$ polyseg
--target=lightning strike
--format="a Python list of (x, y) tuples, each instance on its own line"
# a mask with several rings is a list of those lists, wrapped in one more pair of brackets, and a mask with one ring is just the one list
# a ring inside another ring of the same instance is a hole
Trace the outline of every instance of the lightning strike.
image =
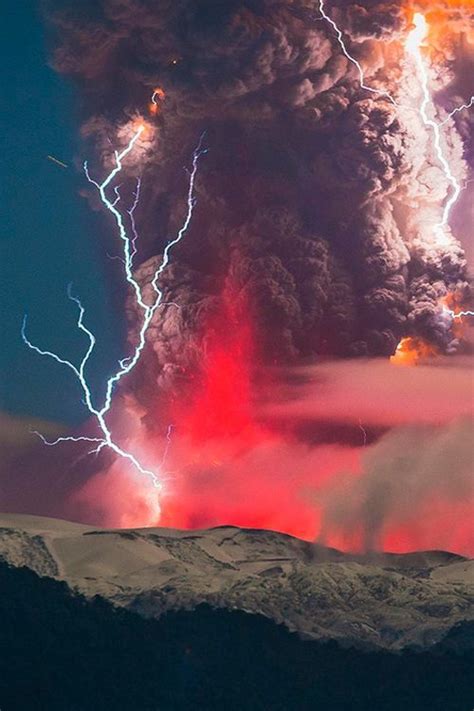
[(450, 243), (445, 231), (449, 224), (449, 220), (452, 208), (456, 203), (461, 192), (461, 187), (452, 170), (443, 150), (441, 125), (428, 116), (428, 109), (433, 103), (429, 87), (429, 74), (424, 62), (421, 49), (428, 33), (428, 26), (425, 16), (420, 13), (415, 13), (413, 20), (414, 27), (409, 34), (405, 46), (408, 53), (414, 58), (421, 83), (423, 100), (419, 108), (419, 112), (424, 125), (433, 131), (435, 149), (438, 160), (451, 187), (452, 191), (444, 206), (441, 222), (434, 226), (440, 244)]
[(64, 442), (88, 442), (98, 445), (91, 453), (98, 453), (106, 446), (118, 456), (127, 461), (142, 475), (148, 476), (154, 487), (161, 490), (162, 485), (158, 476), (155, 472), (144, 467), (133, 454), (123, 449), (114, 439), (106, 420), (111, 407), (113, 393), (116, 385), (131, 372), (138, 362), (146, 342), (146, 333), (156, 311), (162, 303), (163, 294), (158, 285), (159, 278), (169, 264), (171, 251), (184, 237), (190, 224), (196, 202), (195, 193), (195, 182), (198, 170), (199, 159), (208, 151), (202, 147), (204, 137), (203, 133), (193, 154), (192, 167), (189, 176), (187, 198), (187, 210), (183, 224), (175, 237), (166, 244), (161, 262), (154, 275), (151, 284), (155, 296), (149, 305), (144, 299), (140, 286), (133, 276), (132, 267), (133, 256), (136, 252), (135, 242), (137, 235), (133, 215), (139, 200), (140, 181), (138, 181), (133, 204), (131, 210), (127, 211), (132, 221), (133, 239), (128, 236), (123, 217), (116, 206), (120, 199), (117, 186), (113, 191), (115, 198), (112, 202), (107, 195), (107, 189), (122, 169), (124, 159), (130, 154), (145, 128), (142, 123), (137, 130), (126, 147), (120, 152), (115, 151), (115, 166), (101, 184), (90, 177), (87, 162), (83, 164), (87, 180), (95, 186), (105, 207), (114, 217), (123, 246), (124, 264), (126, 280), (134, 292), (137, 304), (142, 312), (143, 321), (139, 332), (137, 345), (131, 355), (119, 361), (119, 370), (107, 380), (104, 402), (100, 408), (94, 404), (91, 389), (86, 376), (86, 369), (96, 344), (96, 338), (84, 322), (85, 310), (79, 298), (72, 294), (72, 286), (68, 287), (68, 298), (76, 304), (78, 312), (77, 328), (87, 336), (88, 344), (79, 366), (49, 350), (43, 350), (30, 341), (26, 332), (27, 316), (24, 317), (21, 332), (23, 341), (31, 350), (71, 369), (82, 389), (85, 404), (89, 412), (95, 418), (102, 437), (68, 436), (49, 441), (40, 433), (36, 433), (47, 446), (55, 446)]
[(162, 459), (162, 466), (163, 468), (168, 457), (169, 451), (171, 447), (172, 441), (172, 433), (174, 428), (174, 424), (170, 424), (167, 429), (166, 438), (166, 444)]
[(363, 425), (362, 421), (359, 417), (359, 429), (361, 430), (363, 438), (363, 446), (366, 447), (367, 445), (367, 432), (364, 426)]
[(443, 121), (438, 126), (443, 126), (458, 113), (462, 111), (470, 109), (474, 106), (474, 96), (471, 96), (469, 102), (453, 109)]
[(166, 97), (165, 91), (161, 87), (157, 87), (153, 92), (149, 106), (149, 113), (155, 116), (159, 114), (161, 110), (161, 104)]
[(446, 307), (443, 307), (443, 312), (450, 316), (453, 320), (456, 319), (461, 319), (464, 317), (474, 317), (474, 311), (468, 310), (464, 311), (456, 312)]
[(132, 227), (133, 238), (131, 243), (132, 245), (131, 259), (133, 259), (137, 252), (137, 248), (136, 244), (138, 240), (138, 236), (136, 224), (135, 219), (135, 211), (139, 203), (140, 198), (141, 182), (141, 178), (138, 178), (134, 195), (134, 201), (130, 209), (127, 211), (130, 218), (131, 227)]
[[(429, 77), (422, 57), (421, 48), (428, 33), (428, 25), (423, 13), (414, 13), (414, 28), (409, 34), (405, 45), (407, 52), (414, 57), (421, 80), (423, 96), (423, 100), (419, 110), (424, 125), (433, 131), (434, 135), (436, 153), (443, 170), (452, 189), (452, 193), (444, 207), (441, 222), (435, 226), (435, 231), (441, 244), (450, 243), (444, 229), (448, 228), (451, 211), (458, 199), (462, 189), (453, 173), (443, 150), (441, 127), (447, 123), (456, 113), (474, 106), (474, 95), (468, 103), (454, 109), (443, 122), (438, 123), (429, 117), (427, 111), (429, 106), (433, 104), (429, 88)], [(365, 82), (364, 72), (358, 60), (350, 54), (345, 44), (342, 31), (331, 17), (325, 11), (324, 0), (320, 0), (319, 7), (322, 17), (329, 23), (336, 33), (337, 39), (346, 58), (357, 68), (361, 88), (375, 94), (387, 97), (395, 106), (397, 103), (390, 93), (384, 90), (379, 90), (369, 86)]]
[[(441, 129), (458, 113), (474, 107), (474, 95), (470, 98), (469, 102), (453, 109), (443, 121), (438, 123), (428, 116), (428, 108), (434, 105), (429, 86), (429, 74), (424, 62), (421, 49), (428, 35), (428, 24), (425, 17), (422, 13), (415, 13), (413, 20), (414, 26), (407, 38), (405, 48), (408, 54), (412, 56), (415, 61), (421, 84), (423, 100), (420, 106), (416, 109), (420, 116), (425, 127), (433, 132), (435, 152), (442, 169), (451, 188), (451, 194), (446, 201), (443, 209), (441, 221), (433, 227), (439, 245), (445, 245), (451, 243), (446, 231), (449, 227), (449, 222), (452, 209), (457, 202), (462, 191), (463, 190), (453, 172), (443, 149)], [(365, 82), (364, 72), (358, 60), (350, 54), (344, 41), (343, 33), (334, 20), (326, 13), (324, 0), (320, 0), (319, 7), (321, 15), (330, 25), (336, 33), (337, 39), (346, 58), (357, 68), (361, 88), (375, 94), (387, 97), (394, 105), (398, 105), (389, 92), (368, 86)], [(453, 319), (463, 316), (474, 316), (474, 312), (466, 311), (457, 314), (445, 308), (445, 313), (449, 313)]]
[(342, 32), (334, 20), (325, 12), (324, 5), (324, 0), (320, 0), (319, 7), (322, 17), (329, 23), (336, 33), (336, 36), (343, 53), (346, 57), (357, 69), (359, 76), (359, 80), (361, 88), (371, 93), (388, 98), (396, 106), (396, 101), (391, 95), (391, 94), (384, 90), (379, 90), (369, 86), (365, 82), (364, 71), (357, 59), (350, 54), (345, 44)]

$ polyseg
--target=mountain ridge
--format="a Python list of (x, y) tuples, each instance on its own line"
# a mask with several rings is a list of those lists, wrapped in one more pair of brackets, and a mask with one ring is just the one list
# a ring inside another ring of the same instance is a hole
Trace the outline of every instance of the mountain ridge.
[(4, 513), (0, 518), (0, 559), (12, 566), (29, 568), (41, 576), (65, 581), (69, 587), (90, 599), (97, 595), (112, 603), (148, 618), (158, 618), (168, 610), (193, 609), (202, 603), (214, 607), (260, 614), (298, 633), (302, 638), (325, 641), (333, 640), (345, 645), (396, 651), (406, 648), (426, 649), (438, 643), (457, 625), (474, 619), (474, 561), (443, 551), (426, 551), (403, 554), (388, 553), (352, 554), (328, 548), (273, 531), (225, 526), (201, 530), (180, 530), (161, 528), (110, 530), (54, 519)]

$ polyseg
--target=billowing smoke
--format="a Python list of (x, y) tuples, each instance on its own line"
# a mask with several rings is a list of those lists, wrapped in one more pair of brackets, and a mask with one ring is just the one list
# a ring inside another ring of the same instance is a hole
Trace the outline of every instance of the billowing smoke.
[[(192, 527), (228, 523), (276, 528), (309, 538), (323, 534), (332, 545), (351, 545), (358, 530), (358, 545), (396, 547), (393, 536), (430, 505), (427, 521), (442, 499), (454, 524), (467, 496), (465, 464), (450, 486), (444, 456), (452, 457), (464, 424), (448, 425), (453, 418), (468, 414), (471, 404), (466, 374), (430, 373), (428, 388), (423, 390), (425, 372), (402, 375), (386, 390), (395, 368), (367, 358), (393, 355), (402, 337), (418, 338), (443, 355), (460, 347), (442, 303), (466, 304), (469, 294), (461, 233), (436, 232), (452, 187), (439, 160), (432, 134), (422, 122), (420, 80), (404, 45), (413, 13), (398, 1), (331, 2), (323, 5), (344, 31), (350, 51), (364, 66), (365, 90), (356, 67), (343, 53), (332, 26), (321, 17), (317, 0), (49, 0), (49, 12), (55, 36), (54, 66), (77, 81), (82, 96), (83, 134), (98, 175), (113, 158), (113, 148), (125, 145), (137, 120), (146, 122), (146, 131), (122, 173), (121, 205), (132, 205), (137, 175), (141, 176), (140, 202), (133, 216), (140, 235), (134, 265), (145, 297), (167, 242), (180, 227), (185, 209), (186, 167), (202, 132), (208, 151), (200, 163), (196, 192), (198, 201), (187, 237), (178, 245), (161, 280), (163, 305), (154, 317), (140, 363), (114, 400), (113, 429), (151, 467), (158, 467), (165, 483), (160, 519), (145, 481), (142, 489), (119, 462), (100, 462), (101, 474), (81, 485), (69, 500), (73, 516), (109, 525), (158, 524)], [(427, 62), (443, 128), (443, 148), (459, 185), (467, 181), (467, 141), (472, 127), (464, 114), (447, 118), (465, 88), (457, 70), (466, 64), (466, 47), (447, 32), (435, 32)], [(281, 372), (268, 367), (308, 360), (313, 356), (364, 358), (359, 364), (327, 365), (316, 373), (316, 386), (292, 382), (290, 398), (282, 401)], [(140, 323), (133, 296), (126, 303), (130, 341), (135, 341)], [(456, 7), (449, 15), (456, 28), (466, 21), (466, 12)], [(430, 455), (418, 461), (416, 438), (422, 438)], [(406, 447), (406, 470), (396, 465), (399, 446)], [(353, 494), (350, 505), (343, 505), (338, 482)], [(464, 529), (452, 546), (468, 551)], [(430, 4), (430, 13), (446, 12), (450, 3)], [(445, 449), (434, 446), (442, 424)], [(406, 548), (427, 543), (413, 534)], [(171, 422), (173, 429), (171, 450), (164, 433)], [(415, 492), (407, 514), (406, 486)], [(409, 426), (421, 420), (427, 429), (412, 431)], [(434, 382), (445, 388), (431, 398)], [(431, 456), (443, 461), (443, 473)]]
[(408, 538), (407, 530), (416, 531), (420, 547), (451, 547), (456, 550), (463, 541), (467, 542), (472, 532), (471, 510), (474, 500), (473, 456), (472, 441), (473, 419), (467, 418), (442, 427), (418, 426), (398, 429), (385, 436), (366, 456), (362, 473), (358, 478), (351, 475), (339, 477), (323, 495), (324, 518), (322, 523), (321, 540), (335, 534), (342, 539), (354, 540), (354, 532), (359, 532), (364, 549), (373, 550), (383, 545), (390, 548), (390, 540), (399, 541)]
[[(86, 521), (110, 526), (161, 525), (184, 528), (202, 528), (231, 523), (243, 526), (278, 530), (343, 549), (374, 550), (446, 549), (469, 555), (473, 553), (471, 510), (474, 504), (472, 432), (472, 362), (463, 367), (449, 364), (401, 369), (399, 379), (393, 380), (393, 366), (382, 361), (367, 363), (357, 360), (286, 371), (287, 387), (278, 384), (266, 389), (266, 398), (259, 407), (247, 412), (229, 388), (225, 407), (209, 414), (207, 399), (183, 406), (170, 442), (150, 438), (146, 427), (133, 409), (121, 414), (117, 427), (126, 431), (126, 444), (150, 464), (159, 452), (165, 488), (159, 515), (152, 487), (116, 462), (79, 488), (70, 501), (68, 511)], [(226, 386), (221, 380), (218, 394), (225, 400)], [(236, 370), (229, 377), (241, 387)]]
[[(190, 234), (166, 276), (166, 300), (180, 305), (162, 310), (156, 317), (147, 364), (157, 378), (195, 367), (216, 310), (230, 293), (254, 324), (256, 358), (272, 362), (323, 353), (335, 355), (391, 355), (403, 335), (422, 336), (443, 351), (455, 348), (449, 319), (443, 319), (440, 301), (450, 293), (465, 300), (467, 292), (465, 262), (460, 244), (449, 234), (442, 246), (433, 239), (433, 229), (450, 188), (433, 149), (433, 138), (416, 112), (420, 86), (404, 56), (402, 41), (408, 30), (408, 15), (397, 2), (331, 4), (328, 10), (352, 37), (353, 50), (366, 67), (366, 82), (394, 95), (397, 107), (387, 97), (361, 90), (357, 69), (343, 55), (332, 28), (320, 16), (315, 0), (230, 0), (222, 4), (207, 0), (182, 0), (154, 3), (143, 0), (103, 0), (98, 3), (61, 2), (53, 15), (60, 39), (54, 61), (59, 70), (75, 77), (84, 95), (85, 134), (106, 152), (122, 124), (144, 111), (156, 86), (167, 93), (156, 121), (156, 134), (144, 166), (142, 204), (136, 215), (141, 231), (138, 276), (145, 283), (167, 237), (174, 232), (182, 211), (182, 173), (198, 137), (204, 129), (209, 150), (198, 184), (199, 207)], [(465, 177), (461, 139), (452, 120), (446, 126), (449, 156), (459, 181)], [(449, 104), (450, 71), (444, 65), (435, 79)], [(132, 337), (137, 318), (130, 307)]]

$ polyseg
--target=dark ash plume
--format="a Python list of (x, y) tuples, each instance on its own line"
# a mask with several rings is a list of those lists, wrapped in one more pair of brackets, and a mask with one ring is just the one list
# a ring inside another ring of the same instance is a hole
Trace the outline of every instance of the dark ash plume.
[[(100, 142), (136, 113), (144, 114), (154, 87), (163, 86), (167, 96), (157, 122), (157, 137), (143, 166), (143, 198), (137, 216), (142, 237), (137, 275), (145, 284), (168, 236), (175, 231), (183, 211), (182, 171), (201, 132), (206, 129), (209, 150), (198, 180), (198, 209), (187, 240), (174, 254), (174, 261), (164, 279), (165, 301), (179, 303), (165, 307), (156, 318), (144, 367), (156, 380), (194, 366), (205, 343), (207, 323), (218, 310), (226, 289), (231, 288), (238, 308), (246, 309), (253, 323), (258, 359), (274, 362), (320, 353), (339, 355), (391, 355), (404, 335), (419, 335), (446, 351), (452, 347), (451, 325), (440, 317), (439, 299), (454, 291), (466, 290), (465, 260), (458, 245), (432, 249), (407, 216), (407, 204), (417, 210), (426, 188), (425, 164), (431, 163), (430, 180), (445, 189), (425, 134), (412, 115), (404, 116), (385, 98), (361, 90), (356, 70), (342, 54), (331, 27), (320, 18), (314, 0), (160, 0), (106, 0), (78, 3), (72, 0), (53, 3), (52, 20), (61, 41), (55, 52), (55, 66), (76, 80), (83, 94), (87, 135)], [(333, 7), (335, 15), (353, 36), (354, 50), (365, 62), (369, 82), (391, 81), (383, 73), (384, 39), (400, 37), (407, 27), (398, 2), (367, 2)], [(389, 66), (403, 65), (402, 51), (393, 46)], [(130, 305), (131, 334), (136, 318)]]

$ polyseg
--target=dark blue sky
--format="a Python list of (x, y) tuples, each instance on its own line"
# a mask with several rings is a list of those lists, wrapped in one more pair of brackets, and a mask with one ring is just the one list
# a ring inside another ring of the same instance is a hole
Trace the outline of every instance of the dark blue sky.
[[(23, 313), (28, 312), (30, 337), (40, 346), (54, 350), (77, 361), (86, 343), (85, 338), (75, 328), (76, 312), (66, 293), (68, 283), (73, 282), (75, 291), (89, 311), (88, 323), (100, 337), (100, 344), (92, 366), (94, 381), (101, 384), (119, 356), (123, 354), (120, 344), (123, 325), (119, 308), (114, 304), (110, 273), (114, 270), (105, 254), (104, 234), (112, 228), (105, 217), (91, 211), (79, 193), (84, 177), (73, 165), (73, 159), (82, 156), (79, 134), (79, 121), (73, 88), (49, 67), (44, 28), (36, 3), (31, 0), (15, 0), (3, 14), (2, 106), (0, 139), (1, 171), (1, 308), (2, 340), (0, 355), (0, 409), (16, 414), (37, 416), (75, 424), (86, 417), (79, 390), (70, 371), (29, 351), (21, 340), (20, 331)], [(47, 159), (49, 153), (71, 166), (66, 170)]]

